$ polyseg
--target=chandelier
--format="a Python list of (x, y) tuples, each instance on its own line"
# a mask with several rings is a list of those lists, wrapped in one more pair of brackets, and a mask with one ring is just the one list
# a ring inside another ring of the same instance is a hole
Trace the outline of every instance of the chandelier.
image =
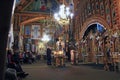
[(73, 18), (73, 14), (71, 9), (70, 8), (70, 7), (65, 6), (64, 1), (62, 5), (60, 5), (59, 10), (59, 11), (54, 14), (54, 19), (61, 25), (65, 25), (69, 24), (71, 18), (72, 19)]

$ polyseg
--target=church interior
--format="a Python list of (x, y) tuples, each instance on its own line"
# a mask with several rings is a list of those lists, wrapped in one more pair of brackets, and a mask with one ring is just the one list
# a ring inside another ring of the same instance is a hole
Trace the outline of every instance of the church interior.
[[(6, 59), (7, 51), (10, 50), (14, 53), (15, 52), (19, 52), (19, 55), (22, 56), (20, 60), (21, 64), (26, 64), (30, 63), (31, 66), (32, 61), (39, 60), (44, 62), (47, 60), (51, 61), (52, 66), (59, 67), (67, 67), (67, 64), (75, 65), (84, 64), (89, 64), (91, 63), (95, 65), (103, 65), (102, 69), (106, 71), (112, 71), (114, 68), (114, 71), (119, 72), (120, 64), (120, 0), (9, 0), (11, 1), (7, 4), (3, 1), (4, 4), (0, 4), (3, 7), (7, 6), (3, 12), (1, 12), (0, 11), (1, 15), (6, 16), (5, 19), (3, 16), (0, 20), (0, 35), (1, 39), (0, 41), (1, 45), (0, 50), (0, 65), (2, 65), (0, 68), (1, 71), (0, 74), (3, 77), (0, 80), (4, 80), (5, 66), (7, 60)], [(30, 54), (34, 59), (29, 60), (24, 62), (23, 57), (23, 55)], [(51, 53), (50, 58), (52, 57), (52, 60), (51, 60), (47, 59), (48, 55), (46, 54)], [(63, 79), (63, 80), (67, 80), (68, 79)], [(88, 79), (83, 79), (86, 80), (90, 80)], [(42, 78), (45, 80), (47, 79)], [(110, 66), (113, 65), (112, 67)]]

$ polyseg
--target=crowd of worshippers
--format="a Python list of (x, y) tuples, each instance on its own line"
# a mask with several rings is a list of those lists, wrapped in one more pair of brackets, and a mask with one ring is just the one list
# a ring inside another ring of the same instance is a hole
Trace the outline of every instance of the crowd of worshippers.
[[(23, 71), (22, 67), (20, 66), (23, 64), (30, 64), (35, 63), (40, 60), (41, 60), (41, 55), (34, 52), (29, 52), (31, 51), (27, 52), (21, 52), (18, 50), (13, 51), (11, 50), (7, 50), (7, 54), (6, 67), (6, 72), (5, 77), (6, 79), (4, 80), (20, 80), (16, 78), (24, 78), (28, 76), (29, 74)], [(46, 59), (45, 56), (44, 59)], [(51, 64), (51, 61), (50, 62)]]
[(38, 55), (34, 52), (24, 52), (19, 54), (20, 60), (21, 65), (23, 63), (32, 64), (30, 63), (35, 63), (37, 61), (35, 60), (40, 60), (40, 55)]
[(10, 50), (7, 50), (7, 56), (6, 65), (5, 80), (20, 80), (18, 78), (22, 79), (23, 78), (27, 77), (29, 74), (24, 71), (23, 70), (21, 66), (22, 63), (34, 63), (35, 61), (34, 55), (31, 55), (33, 54), (29, 52), (23, 53), (21, 53), (17, 50), (14, 51), (14, 52)]
[[(17, 56), (19, 59), (20, 64), (26, 63), (24, 64), (30, 64), (34, 63), (39, 60), (40, 60), (40, 55), (36, 54), (38, 53), (32, 52), (18, 52), (18, 56)], [(16, 57), (15, 56), (15, 58), (16, 58)]]

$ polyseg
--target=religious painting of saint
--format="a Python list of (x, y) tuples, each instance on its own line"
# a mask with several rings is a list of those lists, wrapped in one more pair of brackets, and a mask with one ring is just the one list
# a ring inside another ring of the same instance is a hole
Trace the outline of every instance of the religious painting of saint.
[(40, 37), (40, 25), (32, 25), (32, 29), (31, 36), (32, 39), (39, 39)]

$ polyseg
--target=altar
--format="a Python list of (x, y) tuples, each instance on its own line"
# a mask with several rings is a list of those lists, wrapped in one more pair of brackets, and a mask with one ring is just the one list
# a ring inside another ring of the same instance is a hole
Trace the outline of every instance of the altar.
[(65, 62), (66, 56), (65, 56), (63, 51), (54, 51), (53, 58), (53, 65), (57, 67), (64, 67), (65, 66)]
[(64, 67), (65, 65), (65, 61), (66, 57), (64, 49), (65, 47), (64, 40), (63, 42), (61, 38), (58, 39), (60, 40), (56, 42), (56, 49), (53, 53), (53, 64), (57, 67)]

